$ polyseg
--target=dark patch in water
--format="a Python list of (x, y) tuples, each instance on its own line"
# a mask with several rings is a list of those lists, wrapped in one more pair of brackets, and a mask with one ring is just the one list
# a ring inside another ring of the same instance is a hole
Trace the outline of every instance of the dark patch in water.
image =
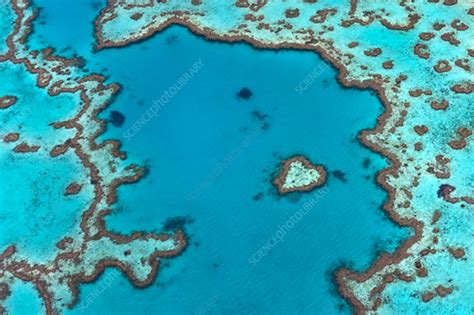
[(332, 175), (339, 180), (344, 183), (348, 182), (347, 181), (347, 179), (345, 177), (346, 174), (340, 170), (336, 170), (332, 172)]
[(263, 121), (270, 116), (268, 116), (268, 115), (257, 110), (256, 110), (252, 112), (253, 116), (257, 118), (258, 120)]
[(125, 120), (125, 116), (121, 113), (117, 111), (111, 111), (110, 113), (109, 120), (115, 128), (116, 127), (121, 127), (123, 124)]
[(69, 46), (67, 46), (60, 50), (60, 53), (66, 53), (68, 51), (72, 51), (72, 47), (68, 45)]
[(269, 117), (269, 115), (264, 113), (257, 110), (256, 110), (252, 112), (253, 117), (254, 117), (261, 122), (262, 122), (261, 127), (262, 130), (267, 130), (270, 128), (270, 124), (267, 120)]
[(247, 100), (251, 98), (253, 94), (251, 90), (245, 87), (244, 87), (237, 93), (237, 97), (240, 99)]
[(172, 44), (176, 42), (178, 38), (178, 36), (176, 35), (170, 35), (172, 36), (168, 36), (166, 39), (167, 44)]
[[(292, 192), (292, 193), (285, 195), (285, 197), (284, 198), (289, 202), (293, 204), (297, 204), (300, 203), (302, 196), (303, 198), (304, 192)], [(278, 197), (282, 197), (276, 192), (276, 189), (274, 189), (275, 193)]]
[(93, 10), (97, 10), (101, 9), (102, 5), (103, 4), (99, 1), (93, 1), (89, 3), (91, 4), (90, 5)]
[(340, 311), (345, 311), (345, 310), (347, 306), (348, 305), (346, 305), (342, 303), (338, 303), (337, 305), (337, 309)]
[(268, 130), (270, 128), (270, 124), (267, 122), (265, 122), (263, 123), (261, 128), (263, 129), (261, 130)]
[(371, 249), (372, 260), (375, 260), (383, 254), (387, 252), (387, 248), (390, 246), (391, 248), (393, 245), (393, 240), (389, 239), (384, 239), (377, 237), (373, 239), (372, 251)]
[(368, 158), (366, 158), (362, 163), (363, 168), (366, 169), (370, 166), (371, 162), (372, 161)]
[(262, 199), (264, 195), (262, 194), (264, 193), (258, 193), (257, 195), (253, 196), (253, 200), (257, 201)]
[(447, 184), (443, 184), (441, 185), (440, 185), (438, 190), (437, 192), (437, 196), (440, 198), (447, 199), (447, 198), (451, 192), (455, 190), (455, 187), (451, 185)]
[(116, 206), (113, 211), (115, 212), (113, 213), (122, 213), (124, 211), (124, 207), (122, 206)]
[(194, 222), (195, 221), (193, 217), (187, 216), (179, 216), (177, 217), (172, 217), (167, 219), (163, 224), (163, 230), (168, 231), (175, 231), (179, 229), (183, 229), (186, 224), (190, 224)]

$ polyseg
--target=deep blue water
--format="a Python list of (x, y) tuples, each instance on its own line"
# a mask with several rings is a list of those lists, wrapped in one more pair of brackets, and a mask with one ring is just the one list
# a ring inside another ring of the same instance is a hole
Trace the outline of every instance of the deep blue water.
[[(96, 296), (87, 306), (87, 313), (162, 313), (166, 314), (303, 313), (349, 313), (349, 308), (336, 292), (332, 276), (334, 269), (343, 264), (359, 270), (367, 268), (380, 250), (392, 250), (408, 233), (390, 222), (380, 208), (387, 194), (374, 183), (375, 173), (387, 165), (384, 160), (359, 144), (355, 137), (361, 129), (373, 127), (383, 109), (377, 98), (366, 91), (342, 89), (336, 82), (336, 72), (311, 52), (279, 51), (258, 51), (245, 44), (228, 44), (205, 41), (181, 27), (173, 27), (140, 44), (92, 53), (92, 22), (104, 2), (44, 0), (34, 2), (43, 8), (30, 41), (32, 47), (52, 46), (65, 55), (76, 53), (86, 59), (89, 70), (107, 75), (110, 82), (119, 82), (123, 88), (116, 100), (102, 116), (107, 119), (113, 110), (126, 116), (121, 127), (110, 126), (102, 138), (118, 138), (131, 159), (149, 167), (150, 174), (138, 184), (120, 187), (119, 200), (107, 222), (108, 228), (124, 233), (135, 230), (160, 231), (166, 219), (184, 216), (189, 220), (185, 227), (190, 239), (190, 246), (180, 257), (164, 262), (156, 283), (145, 290), (137, 290), (115, 270), (110, 270), (95, 283), (81, 286), (81, 298)], [(329, 171), (339, 170), (345, 173), (346, 183), (330, 175), (325, 190), (279, 198), (271, 184), (272, 175), (281, 160), (295, 154), (303, 154), (314, 162), (324, 164)], [(128, 131), (144, 112), (198, 60), (204, 65), (187, 84), (161, 108), (158, 115), (131, 138)], [(256, 265), (248, 261), (304, 203), (317, 196), (317, 203)], [(301, 81), (316, 69), (325, 69), (302, 94), (296, 90)], [(244, 86), (252, 91), (253, 96), (246, 101), (235, 96)], [(362, 166), (365, 159), (371, 160), (367, 167)], [(77, 308), (70, 313), (81, 313), (81, 309)]]

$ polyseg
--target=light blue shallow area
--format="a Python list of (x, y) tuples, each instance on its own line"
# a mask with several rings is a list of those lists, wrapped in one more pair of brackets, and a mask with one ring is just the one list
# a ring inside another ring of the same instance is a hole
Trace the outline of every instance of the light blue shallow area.
[[(10, 95), (18, 97), (16, 104), (0, 111), (1, 137), (9, 133), (18, 133), (20, 138), (17, 142), (9, 144), (3, 143), (0, 150), (0, 171), (2, 188), (0, 192), (0, 253), (11, 245), (15, 245), (19, 255), (35, 262), (52, 256), (54, 247), (66, 234), (70, 235), (77, 231), (81, 213), (91, 204), (93, 196), (92, 190), (84, 181), (84, 169), (78, 157), (71, 152), (52, 159), (45, 147), (52, 147), (67, 131), (55, 129), (49, 124), (72, 117), (76, 111), (77, 100), (69, 95), (50, 97), (46, 90), (36, 88), (36, 77), (32, 75), (22, 66), (3, 62), (0, 66), (0, 96)], [(38, 152), (19, 154), (13, 152), (15, 146), (22, 143), (41, 146)], [(85, 185), (80, 193), (74, 196), (64, 196), (67, 186), (74, 181)]]
[[(108, 228), (125, 233), (135, 230), (160, 231), (164, 221), (171, 217), (188, 216), (195, 221), (185, 226), (191, 244), (181, 257), (164, 262), (156, 283), (146, 290), (135, 290), (122, 275), (101, 278), (95, 283), (81, 286), (81, 298), (93, 301), (87, 304), (87, 313), (239, 314), (350, 313), (349, 308), (336, 292), (332, 275), (335, 268), (344, 264), (360, 270), (367, 268), (379, 250), (391, 251), (410, 233), (393, 225), (380, 210), (387, 194), (374, 183), (375, 173), (386, 165), (384, 160), (359, 144), (355, 138), (361, 129), (373, 127), (382, 110), (380, 102), (368, 92), (342, 89), (336, 82), (334, 69), (325, 69), (302, 94), (296, 90), (303, 79), (323, 65), (322, 60), (314, 53), (258, 51), (244, 44), (233, 45), (207, 42), (179, 27), (174, 27), (142, 43), (124, 48), (91, 53), (93, 20), (98, 6), (83, 2), (43, 0), (35, 3), (43, 8), (29, 44), (35, 48), (50, 45), (66, 53), (76, 53), (86, 58), (88, 69), (108, 75), (110, 82), (119, 82), (124, 88), (108, 111), (115, 110), (125, 114), (125, 122), (121, 128), (110, 127), (103, 137), (122, 140), (131, 160), (147, 165), (151, 173), (140, 183), (119, 188), (119, 200), (107, 222)], [(314, 162), (324, 164), (329, 171), (340, 170), (346, 174), (346, 183), (330, 175), (325, 190), (279, 197), (271, 185), (272, 174), (281, 160), (295, 154), (303, 154)], [(128, 141), (127, 131), (144, 112), (199, 59), (204, 67), (160, 110), (158, 115)], [(248, 261), (305, 202), (322, 195), (316, 204), (289, 232), (254, 265)], [(248, 101), (237, 99), (236, 94), (244, 86), (254, 93)], [(367, 157), (371, 161), (367, 169), (361, 165)], [(255, 111), (268, 116), (261, 121)], [(260, 193), (264, 196), (259, 200), (253, 200)], [(70, 313), (83, 313), (77, 308)]]
[[(14, 21), (14, 17), (12, 12), (10, 9), (9, 4), (7, 0), (1, 0), (0, 3), (0, 17), (1, 15), (0, 24), (0, 38), (4, 39), (5, 38), (6, 39), (8, 35), (9, 35)], [(1, 41), (0, 44), (0, 54), (3, 54), (7, 52), (8, 48), (6, 41)]]
[(76, 196), (64, 196), (64, 192), (69, 184), (75, 181), (82, 183), (79, 174), (84, 170), (79, 168), (73, 159), (66, 157), (60, 157), (53, 160), (48, 156), (12, 154), (1, 152), (0, 157), (0, 168), (3, 178), (2, 182), (5, 186), (1, 189), (0, 198), (1, 203), (0, 210), (0, 252), (4, 251), (9, 245), (15, 245), (20, 257), (29, 258), (34, 263), (50, 257), (54, 254), (55, 244), (61, 240), (66, 235), (70, 236), (75, 232), (80, 221), (80, 214), (90, 205), (91, 191), (87, 188)]

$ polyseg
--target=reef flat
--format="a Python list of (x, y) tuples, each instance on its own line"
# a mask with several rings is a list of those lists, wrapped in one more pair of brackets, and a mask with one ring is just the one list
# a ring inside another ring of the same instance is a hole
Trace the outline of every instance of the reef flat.
[(326, 181), (327, 173), (323, 166), (311, 164), (304, 156), (296, 156), (289, 159), (282, 161), (282, 167), (279, 173), (276, 177), (273, 183), (278, 188), (278, 193), (283, 194), (291, 192), (300, 191), (298, 192), (310, 191), (315, 188), (323, 185)]
[(0, 118), (2, 122), (0, 152), (2, 173), (8, 184), (1, 191), (2, 216), (10, 220), (2, 219), (2, 236), (0, 240), (0, 312), (22, 313), (27, 310), (7, 309), (4, 302), (19, 283), (29, 283), (37, 289), (44, 309), (38, 311), (53, 314), (72, 306), (78, 301), (78, 284), (93, 281), (108, 267), (115, 267), (123, 271), (136, 287), (149, 285), (155, 278), (161, 258), (179, 255), (187, 245), (182, 230), (159, 234), (138, 232), (125, 235), (110, 232), (106, 229), (104, 218), (110, 213), (110, 206), (116, 202), (116, 190), (121, 185), (134, 182), (143, 177), (145, 169), (135, 164), (129, 164), (117, 141), (95, 142), (103, 131), (106, 123), (96, 117), (113, 99), (120, 87), (115, 84), (105, 84), (103, 75), (84, 73), (82, 60), (78, 58), (68, 59), (55, 55), (53, 49), (30, 50), (26, 43), (31, 31), (31, 24), (38, 12), (26, 0), (2, 1), (0, 31), (6, 40), (0, 47), (0, 105)]
[(342, 268), (336, 274), (340, 292), (353, 306), (357, 313), (411, 313), (416, 312), (468, 314), (472, 312), (472, 265), (473, 195), (472, 162), (473, 97), (474, 87), (472, 67), (474, 55), (473, 42), (474, 7), (470, 1), (443, 0), (387, 3), (364, 1), (310, 1), (294, 2), (258, 0), (225, 2), (205, 0), (197, 1), (110, 1), (96, 21), (97, 49), (122, 46), (145, 39), (173, 24), (183, 25), (211, 40), (233, 42), (244, 41), (263, 49), (295, 49), (315, 51), (339, 70), (338, 79), (343, 86), (375, 90), (386, 109), (375, 129), (363, 131), (359, 137), (361, 142), (390, 160), (391, 166), (378, 174), (377, 181), (390, 195), (384, 207), (387, 213), (398, 224), (413, 228), (415, 235), (409, 239), (392, 255), (383, 254), (369, 269), (359, 274)]

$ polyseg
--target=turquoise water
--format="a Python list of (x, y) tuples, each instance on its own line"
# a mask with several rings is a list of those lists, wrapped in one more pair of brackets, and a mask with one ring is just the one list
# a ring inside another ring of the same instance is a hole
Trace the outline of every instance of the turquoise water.
[[(67, 130), (55, 131), (50, 123), (58, 120), (62, 117), (71, 117), (76, 113), (75, 102), (69, 94), (56, 97), (49, 96), (45, 90), (36, 88), (35, 77), (19, 66), (3, 63), (0, 66), (0, 95), (14, 95), (18, 97), (16, 104), (0, 113), (0, 120), (2, 124), (2, 135), (12, 132), (19, 133), (20, 138), (17, 142), (5, 145), (6, 149), (0, 151), (0, 172), (6, 183), (0, 191), (1, 210), (0, 215), (0, 253), (14, 243), (18, 251), (23, 253), (24, 257), (36, 262), (54, 255), (54, 245), (67, 234), (73, 232), (77, 227), (82, 211), (88, 207), (93, 197), (93, 190), (86, 185), (77, 196), (64, 196), (65, 189), (71, 182), (83, 182), (85, 177), (84, 169), (78, 158), (71, 152), (52, 159), (44, 148), (61, 136), (71, 134)], [(37, 154), (12, 154), (13, 148), (21, 142), (41, 146)]]
[[(343, 264), (361, 270), (367, 268), (380, 250), (392, 251), (408, 233), (392, 224), (380, 209), (387, 195), (374, 182), (375, 173), (387, 165), (384, 160), (359, 144), (355, 138), (361, 129), (373, 127), (382, 110), (380, 103), (370, 92), (342, 89), (335, 80), (336, 73), (313, 53), (288, 51), (257, 51), (244, 44), (233, 45), (207, 42), (180, 27), (173, 27), (147, 41), (124, 48), (92, 53), (92, 22), (102, 3), (44, 0), (35, 3), (43, 8), (30, 40), (33, 49), (51, 45), (64, 54), (78, 54), (86, 59), (87, 70), (106, 74), (111, 82), (119, 82), (123, 88), (116, 100), (102, 116), (107, 119), (111, 110), (121, 112), (126, 119), (120, 128), (110, 125), (102, 138), (118, 138), (131, 159), (149, 167), (149, 175), (137, 184), (120, 187), (119, 200), (107, 222), (108, 228), (125, 233), (136, 229), (160, 231), (168, 218), (187, 217), (186, 231), (190, 238), (190, 246), (181, 256), (163, 264), (156, 283), (146, 290), (137, 290), (116, 271), (110, 270), (95, 283), (81, 286), (81, 296), (89, 313), (165, 313), (178, 314), (201, 313), (349, 313), (348, 307), (334, 289), (332, 271)], [(282, 198), (276, 195), (271, 183), (272, 175), (281, 160), (295, 154), (303, 154), (316, 163), (325, 165), (330, 172), (339, 170), (345, 173), (346, 183), (330, 175), (326, 188), (302, 195), (295, 194)], [(158, 114), (138, 131), (130, 131), (136, 121), (197, 62), (202, 66), (186, 84), (162, 106)], [(280, 242), (260, 256), (254, 256), (289, 218), (311, 200), (316, 200), (308, 213), (284, 235)], [(237, 99), (236, 94), (246, 86), (254, 95), (248, 100)], [(304, 78), (317, 72), (306, 90), (302, 91)], [(78, 307), (71, 313), (81, 313), (85, 308)]]
[(40, 298), (33, 284), (17, 281), (14, 286), (11, 287), (12, 293), (7, 301), (6, 306), (9, 311), (13, 314), (40, 314), (45, 313), (45, 309), (42, 305)]

